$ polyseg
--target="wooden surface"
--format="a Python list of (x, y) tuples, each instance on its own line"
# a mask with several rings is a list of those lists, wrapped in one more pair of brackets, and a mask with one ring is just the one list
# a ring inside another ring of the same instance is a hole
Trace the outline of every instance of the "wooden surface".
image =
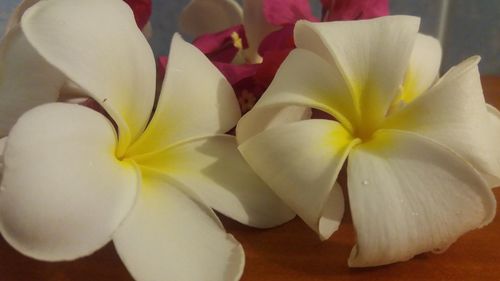
[[(347, 259), (350, 251), (355, 242), (355, 236), (350, 217), (346, 215), (339, 231), (325, 242), (320, 242), (315, 234), (298, 219), (277, 228), (269, 230), (258, 230), (246, 227), (223, 217), (227, 231), (233, 234), (242, 244), (246, 252), (246, 267), (242, 281), (278, 281), (363, 280), (500, 280), (500, 215), (491, 224), (481, 229), (470, 232), (463, 236), (443, 254), (422, 254), (407, 262), (369, 269), (350, 269), (347, 265)], [(133, 281), (116, 254), (111, 244), (89, 257), (72, 262), (54, 263), (39, 262), (25, 257), (15, 251), (0, 237), (0, 281)], [(500, 109), (500, 77), (483, 77), (484, 90), (487, 100)], [(500, 200), (500, 187), (494, 191), (497, 199)]]

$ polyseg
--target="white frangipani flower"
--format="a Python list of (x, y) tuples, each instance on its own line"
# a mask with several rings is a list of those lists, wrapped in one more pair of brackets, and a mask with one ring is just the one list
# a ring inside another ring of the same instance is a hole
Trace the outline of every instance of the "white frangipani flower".
[[(500, 173), (500, 148), (494, 143), (500, 136), (500, 119), (497, 111), (484, 103), (477, 64), (480, 58), (473, 57), (452, 68), (437, 81), (442, 50), (436, 40), (417, 33), (420, 19), (406, 16), (394, 16), (370, 20), (347, 22), (319, 23), (299, 22), (294, 30), (297, 47), (283, 63), (270, 87), (252, 110), (240, 120), (237, 129), (238, 147), (250, 165), (291, 208), (323, 239), (327, 239), (338, 227), (344, 211), (342, 190), (336, 181), (340, 168), (347, 162), (349, 201), (358, 242), (351, 253), (349, 265), (355, 267), (374, 266), (407, 260), (421, 252), (444, 250), (463, 233), (489, 223), (495, 215), (495, 199), (489, 187), (497, 184)], [(300, 120), (306, 108), (315, 108), (331, 115), (333, 120)]]
[[(22, 37), (35, 52), (62, 75), (56, 77), (68, 77), (104, 108), (112, 120), (93, 110), (80, 105), (64, 103), (50, 103), (36, 107), (23, 114), (11, 129), (5, 146), (4, 171), (0, 196), (0, 232), (10, 244), (25, 255), (47, 261), (70, 260), (90, 254), (112, 240), (121, 258), (133, 276), (140, 281), (173, 280), (237, 280), (241, 275), (244, 264), (244, 255), (240, 244), (226, 232), (211, 208), (248, 225), (259, 227), (271, 227), (291, 219), (294, 215), (249, 168), (237, 150), (235, 137), (222, 134), (234, 127), (240, 116), (238, 104), (230, 85), (202, 53), (176, 35), (173, 40), (165, 81), (153, 117), (151, 117), (155, 95), (155, 64), (151, 49), (136, 25), (130, 9), (120, 0), (46, 0), (38, 3), (25, 12), (21, 20)], [(39, 80), (31, 86), (10, 84), (11, 97), (33, 91), (40, 95), (52, 95), (53, 80)], [(19, 75), (31, 75), (42, 70), (38, 64), (26, 65), (16, 55), (7, 57), (8, 69)], [(1, 100), (15, 107), (17, 100)]]

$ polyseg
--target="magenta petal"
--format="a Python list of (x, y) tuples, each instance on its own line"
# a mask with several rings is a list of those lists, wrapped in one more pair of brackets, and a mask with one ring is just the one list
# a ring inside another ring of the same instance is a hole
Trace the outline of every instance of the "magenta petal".
[(152, 12), (152, 1), (150, 0), (124, 0), (131, 8), (134, 14), (135, 19), (137, 24), (140, 29), (143, 29), (144, 27), (147, 23), (148, 22)]
[(258, 51), (261, 56), (265, 56), (267, 52), (272, 52), (282, 50), (291, 49), (295, 48), (295, 45), (293, 37), (293, 31), (295, 24), (286, 24), (282, 29), (275, 31), (271, 33), (263, 39), (259, 47)]
[(266, 52), (266, 53), (263, 57), (263, 61), (260, 65), (255, 76), (255, 80), (257, 84), (261, 86), (264, 90), (268, 88), (275, 76), (279, 68), (283, 62), (289, 54), (295, 47), (293, 47), (270, 51)]
[(313, 16), (310, 5), (308, 0), (284, 0), (280, 1), (272, 0), (263, 0), (263, 4), (264, 14), (268, 23), (278, 26), (288, 24), (292, 24), (299, 20), (303, 19), (311, 21), (318, 21), (318, 19)]
[(385, 16), (389, 14), (389, 7), (388, 0), (359, 0), (355, 1), (349, 0), (322, 0), (323, 10), (323, 21), (347, 20), (351, 20), (368, 19), (378, 17)]
[(257, 71), (259, 64), (239, 64), (241, 65), (234, 64), (217, 62), (213, 62), (214, 64), (221, 72), (226, 78), (230, 84), (234, 86), (234, 85), (238, 83), (242, 80), (251, 77), (255, 75)]
[(234, 58), (237, 53), (238, 53), (239, 49), (234, 46), (234, 41), (232, 36), (235, 32), (242, 40), (243, 48), (247, 48), (248, 44), (246, 38), (244, 29), (242, 25), (237, 25), (219, 32), (209, 34), (205, 34), (200, 36), (194, 40), (193, 44), (203, 52), (210, 60), (214, 61), (230, 63)]

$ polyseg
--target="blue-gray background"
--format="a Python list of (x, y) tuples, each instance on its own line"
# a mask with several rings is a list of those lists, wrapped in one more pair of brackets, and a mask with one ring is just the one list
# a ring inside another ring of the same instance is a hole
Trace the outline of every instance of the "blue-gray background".
[[(482, 73), (500, 75), (500, 0), (390, 0), (391, 14), (408, 14), (422, 17), (422, 32), (439, 38), (443, 45), (444, 52), (443, 63), (443, 71), (470, 55), (478, 54), (482, 56), (480, 67)], [(153, 10), (152, 21), (154, 34), (151, 43), (156, 55), (167, 54), (172, 34), (178, 30), (177, 23), (177, 17), (182, 9), (190, 0), (153, 0)], [(0, 0), (0, 30), (3, 30), (9, 14), (20, 0)], [(319, 0), (310, 0), (317, 14), (319, 11)]]

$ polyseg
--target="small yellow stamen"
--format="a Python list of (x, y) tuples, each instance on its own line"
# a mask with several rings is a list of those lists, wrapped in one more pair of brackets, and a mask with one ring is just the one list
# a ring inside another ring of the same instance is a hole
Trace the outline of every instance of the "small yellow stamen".
[(237, 32), (233, 31), (231, 34), (231, 37), (233, 41), (233, 46), (239, 50), (242, 50), (243, 48), (243, 41), (242, 39)]

